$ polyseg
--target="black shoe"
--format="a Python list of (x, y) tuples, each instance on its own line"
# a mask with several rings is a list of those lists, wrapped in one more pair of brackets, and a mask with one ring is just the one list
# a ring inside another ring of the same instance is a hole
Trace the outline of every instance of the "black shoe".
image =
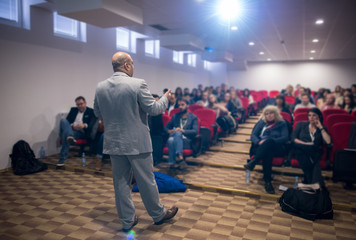
[(138, 217), (136, 215), (134, 218), (134, 221), (132, 225), (128, 228), (123, 228), (122, 231), (125, 232), (129, 232), (136, 224), (137, 226), (138, 221)]
[(265, 189), (267, 193), (271, 194), (275, 194), (274, 188), (272, 184), (270, 183), (272, 182), (266, 182), (265, 185)]
[(175, 216), (178, 211), (178, 207), (174, 206), (169, 209), (167, 209), (166, 213), (162, 220), (161, 220), (157, 222), (155, 222), (155, 225), (159, 225), (171, 219)]
[(252, 162), (250, 162), (246, 164), (245, 163), (244, 168), (250, 171), (253, 171), (254, 167), (251, 163)]

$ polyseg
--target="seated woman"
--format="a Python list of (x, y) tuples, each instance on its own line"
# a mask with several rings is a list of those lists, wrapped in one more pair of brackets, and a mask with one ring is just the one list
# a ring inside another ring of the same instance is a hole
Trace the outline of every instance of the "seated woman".
[(284, 95), (280, 94), (276, 96), (276, 102), (275, 104), (279, 111), (281, 112), (285, 112), (292, 116), (291, 112), (289, 108), (290, 107), (286, 105), (288, 104), (286, 103)]
[(318, 183), (322, 186), (324, 186), (323, 179), (321, 173), (320, 160), (323, 153), (323, 143), (329, 145), (331, 144), (331, 138), (326, 129), (322, 124), (323, 122), (323, 117), (321, 111), (317, 108), (311, 108), (308, 112), (308, 121), (304, 122), (299, 122), (296, 127), (292, 134), (292, 141), (294, 145), (293, 149), (294, 155), (298, 161), (304, 173), (304, 179), (303, 183), (309, 184)]
[(251, 161), (244, 165), (245, 169), (252, 171), (257, 163), (262, 160), (263, 169), (265, 185), (265, 191), (271, 194), (275, 194), (274, 189), (271, 183), (272, 177), (272, 163), (273, 157), (277, 157), (285, 155), (286, 148), (285, 145), (287, 142), (289, 137), (287, 124), (286, 123), (280, 114), (278, 108), (274, 106), (268, 105), (263, 110), (262, 117), (256, 124), (251, 134), (252, 144), (250, 150), (250, 156), (255, 156)]

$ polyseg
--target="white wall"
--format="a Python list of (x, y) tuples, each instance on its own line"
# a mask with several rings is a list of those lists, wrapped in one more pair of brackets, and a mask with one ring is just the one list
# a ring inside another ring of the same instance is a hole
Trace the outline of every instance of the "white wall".
[[(82, 94), (87, 100), (88, 106), (92, 107), (95, 89), (98, 82), (103, 80), (112, 75), (111, 57), (115, 50), (115, 29), (103, 29), (87, 25), (87, 44), (53, 36), (53, 25), (51, 12), (38, 8), (31, 8), (31, 29), (28, 30), (4, 25), (0, 25), (0, 70), (1, 74), (0, 83), (0, 106), (1, 110), (0, 121), (1, 130), (0, 141), (0, 170), (10, 166), (9, 156), (13, 145), (16, 141), (23, 139), (28, 142), (38, 156), (39, 147), (44, 146), (47, 154), (59, 153), (59, 145), (58, 128), (60, 117), (64, 117), (69, 110), (74, 104), (74, 98)], [(137, 54), (132, 54), (135, 65), (135, 76), (146, 80), (152, 93), (161, 94), (164, 87), (175, 89), (178, 86), (193, 88), (198, 84), (211, 85), (214, 80), (210, 73), (200, 66), (193, 68), (172, 63), (172, 51), (161, 49), (161, 60), (151, 58), (143, 56), (142, 41)]]
[(247, 88), (257, 90), (280, 90), (284, 88), (289, 84), (295, 87), (298, 83), (313, 90), (318, 90), (321, 86), (333, 90), (337, 84), (344, 88), (350, 88), (352, 84), (356, 83), (356, 60), (336, 60), (334, 61), (319, 61), (297, 62), (281, 63), (249, 64), (246, 71), (234, 71), (228, 72), (228, 80), (230, 85), (240, 89)]
[[(0, 24), (0, 107), (1, 111), (0, 120), (1, 131), (0, 140), (0, 170), (10, 166), (9, 156), (14, 143), (21, 139), (28, 141), (37, 155), (41, 146), (45, 147), (47, 155), (59, 152), (58, 138), (58, 128), (60, 117), (64, 117), (74, 103), (75, 97), (82, 95), (87, 98), (88, 105), (92, 108), (95, 88), (98, 82), (103, 80), (112, 75), (111, 57), (115, 50), (115, 29), (103, 29), (87, 25), (87, 44), (53, 36), (52, 12), (38, 8), (31, 8), (31, 29), (27, 30)], [(210, 63), (211, 72), (205, 71), (198, 55), (198, 68), (189, 67), (172, 63), (172, 51), (161, 48), (161, 58), (158, 60), (143, 56), (143, 42), (138, 41), (138, 54), (132, 54), (135, 66), (135, 76), (146, 80), (152, 93), (161, 94), (163, 88), (170, 88), (174, 90), (177, 86), (193, 88), (201, 83), (205, 86), (215, 86), (225, 83), (238, 88), (265, 89), (270, 90), (283, 88), (289, 83), (293, 84), (300, 83), (313, 89), (323, 86), (331, 88), (338, 84), (344, 87), (348, 87), (355, 82), (355, 61), (322, 62), (275, 64), (250, 64), (247, 71), (236, 71), (228, 72), (224, 63)]]

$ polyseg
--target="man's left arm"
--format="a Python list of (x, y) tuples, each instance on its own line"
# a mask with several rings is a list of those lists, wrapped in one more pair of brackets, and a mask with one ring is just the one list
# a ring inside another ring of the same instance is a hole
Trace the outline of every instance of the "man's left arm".
[(192, 139), (197, 135), (198, 131), (198, 119), (195, 115), (193, 118), (192, 116), (192, 120), (190, 124), (188, 125), (187, 129), (184, 129), (184, 135), (189, 138)]

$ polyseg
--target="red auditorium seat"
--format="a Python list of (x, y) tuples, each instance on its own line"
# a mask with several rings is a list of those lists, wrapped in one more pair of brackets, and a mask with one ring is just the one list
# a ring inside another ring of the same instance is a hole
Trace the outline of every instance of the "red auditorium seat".
[(345, 114), (349, 115), (348, 114), (344, 109), (339, 109), (333, 108), (331, 109), (326, 109), (322, 111), (323, 118), (326, 119), (328, 115), (329, 116), (331, 114)]
[(189, 105), (189, 111), (193, 113), (197, 110), (199, 109), (203, 109), (206, 108), (202, 105), (198, 104), (193, 104)]
[(216, 114), (214, 110), (210, 109), (197, 109), (194, 113), (201, 121), (201, 127), (205, 127), (209, 129), (210, 131), (210, 139), (211, 141), (215, 141), (216, 140), (217, 130), (217, 126), (215, 122), (216, 120)]
[(281, 116), (282, 114), (283, 119), (287, 120), (290, 124), (292, 121), (291, 115), (288, 113), (284, 112), (280, 112)]
[(298, 108), (294, 110), (293, 114), (295, 115), (301, 113), (307, 113), (308, 112), (310, 108)]
[(341, 122), (356, 122), (356, 117), (350, 115), (342, 114), (331, 114), (325, 118), (327, 119), (325, 121), (324, 119), (324, 124), (327, 128), (329, 132), (334, 124)]
[(285, 101), (289, 104), (294, 104), (296, 100), (297, 99), (293, 96), (285, 96)]
[(341, 150), (347, 148), (348, 144), (349, 134), (351, 130), (351, 127), (352, 123), (350, 122), (343, 122), (341, 123), (335, 123), (330, 130), (330, 134), (333, 140), (333, 145), (332, 152), (330, 158), (330, 162), (333, 163), (334, 159), (334, 155), (337, 150)]
[(299, 113), (294, 115), (294, 119), (293, 130), (294, 130), (298, 122), (303, 121), (308, 121), (308, 117), (307, 113)]
[(351, 113), (351, 117), (352, 116), (356, 117), (356, 110), (355, 110)]
[(269, 97), (274, 98), (281, 92), (277, 90), (270, 90), (269, 95)]
[(170, 120), (172, 118), (170, 116), (166, 115), (162, 115), (163, 126), (166, 126)]
[(175, 114), (179, 112), (181, 110), (178, 108), (174, 108), (176, 109), (172, 109), (169, 113), (170, 118), (171, 117)]

